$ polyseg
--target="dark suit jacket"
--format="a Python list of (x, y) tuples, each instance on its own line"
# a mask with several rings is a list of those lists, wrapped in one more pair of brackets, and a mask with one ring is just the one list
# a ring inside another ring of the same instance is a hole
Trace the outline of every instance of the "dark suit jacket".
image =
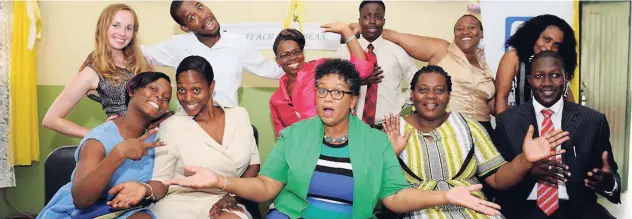
[[(570, 200), (560, 204), (558, 211), (565, 211), (568, 218), (608, 218), (606, 210), (597, 203), (597, 196), (595, 191), (585, 186), (584, 181), (586, 174), (594, 168), (602, 168), (602, 152), (608, 151), (610, 165), (620, 188), (621, 184), (617, 171), (618, 167), (612, 155), (609, 128), (605, 115), (589, 108), (570, 102), (565, 101), (563, 106), (562, 119), (562, 130), (570, 132), (570, 140), (562, 144), (562, 148), (567, 150), (562, 156), (562, 161), (570, 167), (571, 176), (566, 185), (567, 192)], [(506, 160), (510, 161), (522, 152), (522, 144), (530, 124), (535, 128), (534, 137), (538, 137), (539, 131), (532, 100), (526, 103), (509, 109), (496, 117), (497, 126), (494, 135), (495, 145)], [(498, 201), (502, 208), (504, 215), (508, 218), (539, 218), (530, 212), (541, 212), (534, 201), (526, 201), (537, 180), (534, 176), (527, 174), (521, 182), (499, 194)], [(611, 196), (604, 196), (614, 203), (620, 203), (620, 189)]]

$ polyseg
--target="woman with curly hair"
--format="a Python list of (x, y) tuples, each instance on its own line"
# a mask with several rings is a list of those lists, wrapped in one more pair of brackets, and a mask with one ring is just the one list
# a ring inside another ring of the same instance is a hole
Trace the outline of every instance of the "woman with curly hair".
[[(453, 79), (454, 87), (448, 107), (448, 111), (457, 112), (482, 124), (488, 133), (492, 133), (493, 129), (490, 114), (494, 112), (494, 100), (495, 90), (493, 79), (493, 70), (488, 65), (482, 52), (478, 47), (484, 36), (483, 25), (475, 15), (467, 14), (460, 17), (454, 25), (453, 30), (454, 38), (449, 41), (442, 39), (405, 33), (384, 29), (382, 34), (383, 38), (400, 46), (412, 57), (418, 60), (442, 67)], [(354, 28), (357, 32), (360, 28)]]
[[(498, 69), (495, 83), (497, 96), (495, 106), (496, 114), (503, 112), (510, 106), (516, 106), (526, 102), (531, 99), (531, 89), (527, 81), (528, 72), (527, 65), (533, 55), (543, 51), (550, 50), (559, 53), (563, 59), (569, 75), (568, 82), (573, 78), (575, 69), (577, 65), (577, 54), (576, 47), (577, 43), (574, 32), (568, 23), (555, 15), (545, 14), (532, 18), (521, 25), (505, 44), (506, 48), (512, 47), (504, 55), (501, 59)], [(573, 95), (568, 89), (567, 83), (565, 93), (568, 100), (573, 101)]]

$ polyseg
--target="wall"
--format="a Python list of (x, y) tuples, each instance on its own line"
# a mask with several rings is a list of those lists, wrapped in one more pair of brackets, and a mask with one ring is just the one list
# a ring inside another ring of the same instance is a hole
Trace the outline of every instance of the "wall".
[[(42, 38), (38, 45), (38, 107), (40, 121), (56, 97), (76, 73), (78, 68), (93, 47), (96, 22), (102, 9), (112, 2), (90, 1), (39, 1), (43, 25)], [(387, 1), (387, 28), (405, 32), (448, 39), (452, 39), (452, 27), (456, 20), (466, 12), (466, 2)], [(78, 144), (79, 139), (72, 139), (42, 128), (40, 130), (41, 162), (25, 167), (16, 167), (17, 187), (6, 189), (9, 202), (23, 212), (35, 214), (41, 209), (44, 203), (43, 161), (52, 150), (63, 145)], [(275, 142), (267, 101), (278, 85), (275, 80), (268, 80), (245, 74), (242, 88), (239, 93), (241, 105), (248, 109), (252, 123), (260, 130), (260, 152), (264, 160)], [(253, 21), (262, 22), (282, 22), (289, 1), (215, 1), (206, 3), (214, 13), (221, 24)], [(154, 44), (181, 32), (168, 13), (170, 2), (135, 1), (128, 4), (138, 13), (140, 25), (140, 39), (143, 44)], [(322, 2), (306, 1), (304, 7), (305, 22), (330, 22), (339, 20), (347, 22), (357, 22), (359, 1)], [(70, 120), (86, 127), (95, 127), (106, 119), (97, 103), (84, 98), (69, 116)], [(318, 51), (307, 51), (307, 59), (332, 56), (334, 52)], [(0, 218), (16, 214), (3, 203), (0, 207)], [(272, 59), (272, 49), (261, 51), (265, 56)], [(158, 68), (172, 76), (173, 69)], [(0, 192), (0, 200), (4, 199), (3, 194)]]

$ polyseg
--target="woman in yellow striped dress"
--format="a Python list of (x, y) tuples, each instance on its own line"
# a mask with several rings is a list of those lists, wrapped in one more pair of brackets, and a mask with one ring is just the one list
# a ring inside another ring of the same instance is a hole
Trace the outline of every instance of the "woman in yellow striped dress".
[[(452, 85), (450, 76), (440, 66), (430, 65), (424, 67), (415, 74), (411, 82), (412, 98), (417, 112), (404, 118), (394, 116), (386, 117), (384, 127), (399, 158), (407, 180), (412, 187), (423, 190), (447, 190), (453, 187), (478, 184), (480, 178), (495, 189), (505, 189), (518, 183), (528, 171), (534, 162), (563, 152), (550, 151), (555, 146), (569, 139), (568, 133), (557, 130), (537, 139), (532, 139), (534, 127), (530, 127), (523, 145), (523, 153), (510, 162), (505, 161), (491, 141), (484, 127), (477, 122), (466, 118), (459, 113), (446, 111), (446, 107), (449, 101)], [(438, 218), (505, 218), (501, 215), (497, 216), (488, 216), (469, 209), (454, 205), (444, 205), (408, 213), (403, 218), (426, 218), (431, 219)], [(473, 195), (485, 200), (485, 195), (477, 190)]]

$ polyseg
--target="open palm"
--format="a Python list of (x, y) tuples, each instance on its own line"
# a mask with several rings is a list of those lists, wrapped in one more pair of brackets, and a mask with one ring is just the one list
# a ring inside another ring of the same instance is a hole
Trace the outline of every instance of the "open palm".
[(568, 136), (569, 134), (568, 132), (560, 130), (555, 130), (548, 133), (543, 136), (533, 139), (534, 127), (530, 125), (526, 135), (523, 142), (523, 152), (528, 161), (532, 163), (536, 162), (540, 160), (545, 159), (552, 156), (564, 153), (565, 150), (556, 151), (555, 149), (557, 146), (570, 139)]
[(445, 196), (449, 203), (452, 204), (462, 206), (482, 213), (488, 215), (497, 215), (501, 213), (497, 210), (501, 207), (494, 203), (480, 199), (472, 195), (471, 192), (473, 192), (482, 189), (482, 184), (475, 184), (477, 185), (465, 186), (461, 186), (455, 187), (447, 191)]
[(129, 181), (120, 184), (110, 189), (108, 193), (111, 195), (116, 195), (114, 199), (105, 203), (116, 209), (126, 209), (131, 207), (135, 205), (141, 201), (145, 197), (147, 190), (146, 186), (140, 183), (133, 181)]
[(211, 188), (218, 188), (216, 184), (217, 184), (218, 180), (217, 174), (213, 172), (200, 167), (184, 167), (185, 172), (190, 172), (188, 173), (192, 174), (186, 177), (166, 181), (165, 184), (170, 185), (178, 185), (186, 187), (198, 189)]
[(390, 114), (385, 116), (383, 124), (384, 130), (388, 137), (397, 155), (401, 154), (401, 153), (405, 148), (410, 137), (412, 133), (412, 129), (409, 129), (402, 137), (400, 130), (400, 119), (399, 115)]

